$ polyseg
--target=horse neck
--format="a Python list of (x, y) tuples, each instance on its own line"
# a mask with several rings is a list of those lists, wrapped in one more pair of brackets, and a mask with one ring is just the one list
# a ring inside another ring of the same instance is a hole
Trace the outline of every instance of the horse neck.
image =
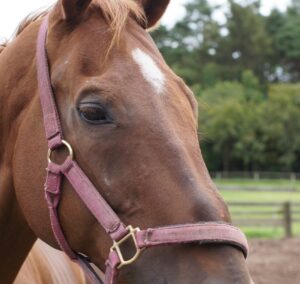
[(14, 188), (13, 173), (13, 162), (14, 150), (19, 128), (29, 105), (33, 98), (36, 91), (35, 68), (35, 42), (37, 31), (37, 27), (26, 30), (16, 38), (13, 42), (8, 45), (0, 55), (0, 254), (2, 257), (0, 264), (0, 283), (12, 283), (31, 248), (35, 240), (35, 238), (25, 220), (18, 204)]

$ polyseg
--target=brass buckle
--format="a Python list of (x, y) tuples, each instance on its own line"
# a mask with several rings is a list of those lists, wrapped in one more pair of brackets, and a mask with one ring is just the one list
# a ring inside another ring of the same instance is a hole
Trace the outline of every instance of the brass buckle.
[[(69, 158), (70, 156), (73, 161), (74, 153), (72, 147), (67, 141), (63, 140), (62, 141), (62, 145), (64, 145), (67, 149), (69, 153), (68, 154)], [(53, 152), (54, 152), (55, 148), (54, 150), (50, 149), (49, 149), (47, 154), (47, 158), (49, 163), (52, 163), (51, 157)]]
[[(112, 251), (116, 251), (121, 262), (117, 268), (119, 269), (130, 264), (131, 264), (137, 260), (139, 256), (143, 249), (140, 249), (138, 246), (135, 234), (141, 230), (138, 228), (133, 228), (132, 226), (128, 226), (127, 229), (129, 232), (128, 234), (119, 241), (118, 242), (114, 241), (113, 244), (113, 245), (110, 250)], [(133, 242), (135, 246), (136, 252), (133, 257), (127, 260), (125, 260), (121, 251), (120, 246), (126, 241), (131, 238), (132, 238)]]

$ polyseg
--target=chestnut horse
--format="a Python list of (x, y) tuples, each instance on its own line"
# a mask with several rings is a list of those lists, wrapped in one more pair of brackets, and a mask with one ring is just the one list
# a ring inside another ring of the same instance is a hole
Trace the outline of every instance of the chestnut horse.
[[(49, 29), (47, 43), (51, 80), (65, 136), (73, 147), (78, 163), (104, 198), (124, 223), (145, 228), (168, 225), (204, 222), (230, 222), (230, 216), (226, 206), (210, 178), (202, 157), (197, 136), (197, 104), (190, 90), (167, 66), (146, 30), (153, 27), (162, 16), (168, 4), (169, 0), (60, 0), (49, 12)], [(1, 255), (0, 270), (0, 284), (12, 283), (37, 238), (55, 248), (59, 248), (52, 231), (43, 189), (47, 164), (45, 157), (47, 150), (37, 79), (36, 48), (37, 38), (43, 15), (25, 24), (18, 36), (1, 51), (0, 60), (0, 248)], [(233, 246), (222, 244), (199, 245), (195, 243), (153, 248), (144, 252), (135, 263), (122, 269), (118, 277), (118, 284), (200, 283), (246, 284), (251, 282), (243, 254), (240, 250)], [(95, 265), (103, 271), (112, 241), (65, 179), (62, 198), (59, 208), (59, 217), (65, 236), (73, 249), (88, 256)], [(60, 160), (62, 153), (57, 153), (55, 159)]]

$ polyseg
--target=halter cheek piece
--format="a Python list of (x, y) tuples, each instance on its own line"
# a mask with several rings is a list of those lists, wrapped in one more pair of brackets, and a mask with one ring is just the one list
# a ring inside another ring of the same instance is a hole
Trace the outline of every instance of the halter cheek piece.
[[(61, 196), (61, 185), (63, 176), (67, 179), (83, 202), (112, 239), (113, 243), (106, 263), (105, 284), (111, 284), (115, 283), (117, 272), (121, 267), (131, 264), (138, 258), (142, 250), (154, 246), (196, 242), (200, 244), (215, 243), (220, 243), (234, 246), (240, 249), (246, 257), (248, 252), (248, 248), (247, 241), (244, 234), (239, 229), (227, 224), (213, 222), (170, 226), (143, 230), (130, 226), (126, 227), (108, 204), (99, 193), (74, 159), (73, 151), (71, 145), (63, 139), (63, 135), (59, 117), (51, 84), (46, 47), (46, 42), (48, 26), (48, 17), (46, 17), (41, 25), (38, 37), (37, 48), (37, 68), (39, 89), (42, 108), (45, 131), (49, 149), (48, 158), (47, 176), (45, 186), (45, 194), (50, 214), (51, 224), (54, 235), (61, 249), (75, 262), (79, 264), (94, 283), (103, 283), (90, 264), (86, 257), (73, 251), (65, 237), (58, 218), (58, 207)], [(52, 153), (60, 147), (66, 147), (70, 153), (63, 164), (59, 165), (51, 161)], [(122, 244), (131, 239), (135, 247), (135, 255), (130, 259), (125, 259), (120, 248)]]

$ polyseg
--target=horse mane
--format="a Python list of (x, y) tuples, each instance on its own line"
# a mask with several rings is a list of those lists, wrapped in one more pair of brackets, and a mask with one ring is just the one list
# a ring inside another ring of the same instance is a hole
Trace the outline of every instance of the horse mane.
[(8, 43), (6, 41), (2, 43), (0, 43), (0, 55), (3, 50), (4, 50)]
[[(139, 4), (132, 0), (93, 0), (91, 4), (95, 7), (99, 7), (101, 10), (105, 19), (109, 25), (112, 31), (113, 36), (110, 48), (116, 43), (117, 43), (119, 39), (128, 17), (131, 16), (135, 18), (139, 22), (144, 25), (146, 24), (146, 19), (144, 13)], [(40, 12), (32, 13), (25, 17), (19, 25), (16, 31), (14, 38), (15, 38), (20, 34), (32, 23), (44, 16), (50, 11), (49, 7), (47, 10)], [(6, 42), (0, 43), (0, 54), (5, 48), (8, 44), (8, 41), (4, 41)]]

